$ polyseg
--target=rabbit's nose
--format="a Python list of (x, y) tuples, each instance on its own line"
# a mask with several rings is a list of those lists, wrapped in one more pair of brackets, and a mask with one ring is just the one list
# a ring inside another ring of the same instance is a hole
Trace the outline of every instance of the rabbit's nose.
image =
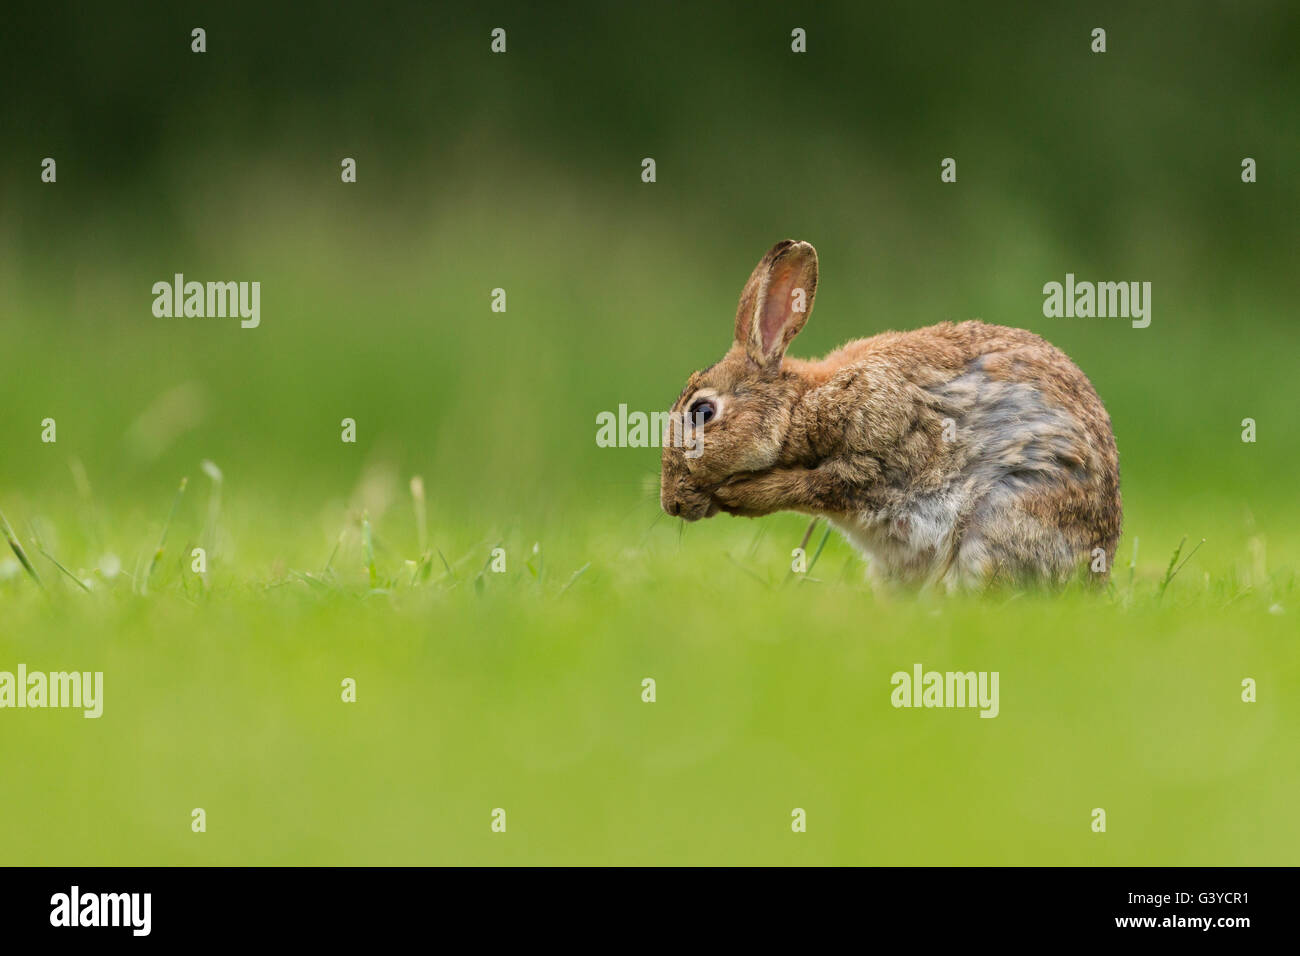
[(681, 506), (680, 502), (676, 500), (671, 501), (666, 503), (666, 511), (673, 516), (678, 516), (681, 510)]

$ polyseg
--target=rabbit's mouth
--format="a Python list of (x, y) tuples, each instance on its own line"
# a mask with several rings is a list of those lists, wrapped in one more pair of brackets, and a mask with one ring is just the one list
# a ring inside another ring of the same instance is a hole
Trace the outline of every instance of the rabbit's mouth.
[(716, 484), (702, 486), (695, 476), (691, 474), (687, 461), (678, 448), (666, 446), (662, 457), (661, 492), (660, 498), (663, 512), (690, 522), (711, 517), (720, 511), (721, 503), (715, 500), (713, 494), (720, 485)]
[(712, 489), (707, 490), (699, 489), (684, 479), (673, 482), (665, 482), (661, 499), (662, 509), (669, 515), (681, 518), (686, 521), (694, 521), (714, 516), (722, 508), (721, 503), (715, 500), (711, 493)]
[(711, 517), (715, 515), (721, 510), (725, 510), (721, 504), (712, 498), (677, 498), (670, 501), (664, 502), (664, 509), (666, 513), (689, 522)]

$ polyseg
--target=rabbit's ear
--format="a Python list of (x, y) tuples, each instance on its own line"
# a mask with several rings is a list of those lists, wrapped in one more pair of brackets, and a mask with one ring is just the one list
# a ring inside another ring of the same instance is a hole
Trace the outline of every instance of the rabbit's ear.
[(751, 359), (763, 368), (778, 367), (790, 341), (801, 329), (812, 309), (818, 276), (818, 259), (814, 247), (809, 243), (793, 240), (784, 240), (773, 247), (757, 265), (741, 294), (735, 325), (735, 342), (744, 348)]

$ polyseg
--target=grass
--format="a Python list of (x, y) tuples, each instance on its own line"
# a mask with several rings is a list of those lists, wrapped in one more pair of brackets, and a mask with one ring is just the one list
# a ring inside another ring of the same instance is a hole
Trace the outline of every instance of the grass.
[(40, 577), (4, 513), (0, 510), (0, 530), (2, 530), (6, 540), (17, 560), (25, 571), (37, 585), (44, 587)]
[(188, 477), (183, 477), (180, 482), (161, 532), (158, 544), (151, 559), (146, 573), (141, 584), (142, 592), (147, 593), (149, 585), (158, 564), (163, 555), (168, 531), (174, 518), (178, 507), (188, 484)]
[[(0, 796), (0, 861), (13, 864), (739, 863), (1198, 864), (1294, 863), (1300, 843), (1293, 807), (1300, 779), (1292, 754), (1300, 662), (1294, 635), (1295, 571), (1266, 565), (1248, 536), (1238, 554), (1175, 547), (1170, 563), (1134, 563), (1103, 592), (883, 599), (863, 584), (861, 562), (839, 537), (824, 531), (798, 587), (788, 586), (791, 549), (810, 544), (814, 530), (793, 516), (681, 526), (654, 518), (649, 499), (618, 523), (601, 514), (531, 534), (482, 535), (480, 521), (421, 507), (423, 481), (410, 481), (414, 507), (351, 515), (342, 526), (282, 536), (265, 522), (215, 529), (176, 493), (141, 587), (99, 571), (89, 526), (50, 522), (75, 568), (42, 590), (12, 564), (0, 566), (5, 658), (0, 668), (103, 670), (106, 705), (97, 722), (67, 710), (4, 712), (4, 759), (16, 772)], [(1000, 671), (1002, 713), (993, 721), (966, 710), (893, 710), (889, 676), (920, 661), (927, 669)], [(238, 554), (213, 554), (205, 587), (188, 568), (192, 540), (243, 541)], [(112, 544), (127, 554), (150, 534), (145, 519)], [(326, 559), (309, 560), (308, 539), (334, 540)], [(808, 811), (808, 833), (790, 833), (792, 808)], [(1107, 809), (1108, 833), (1090, 832), (1092, 808)], [(507, 834), (490, 833), (490, 812), (507, 809)], [(207, 810), (207, 833), (190, 832), (192, 808)], [(357, 704), (340, 701), (343, 678), (357, 680)], [(643, 678), (657, 680), (657, 702), (641, 702)], [(1243, 679), (1257, 681), (1259, 701), (1241, 702)], [(506, 571), (492, 571), (496, 547), (506, 550)]]
[[(1099, 327), (1050, 330), (1095, 378), (1117, 424), (1126, 506), (1120, 565), (1102, 594), (881, 597), (867, 587), (861, 560), (839, 536), (793, 515), (682, 524), (659, 513), (655, 449), (594, 449), (592, 410), (669, 402), (685, 370), (716, 357), (691, 328), (735, 297), (731, 282), (701, 287), (685, 277), (660, 356), (630, 335), (661, 320), (654, 305), (629, 304), (621, 339), (587, 321), (621, 299), (610, 269), (561, 293), (538, 264), (521, 258), (511, 303), (576, 298), (572, 311), (551, 308), (412, 335), (434, 289), (450, 314), (476, 314), (476, 299), (444, 271), (412, 291), (400, 266), (437, 259), (416, 251), (369, 287), (345, 290), (282, 276), (278, 287), (321, 325), (275, 324), (228, 340), (202, 324), (149, 325), (118, 355), (114, 327), (63, 323), (59, 305), (32, 300), (0, 331), (6, 350), (29, 357), (32, 376), (1, 381), (0, 521), (11, 557), (0, 558), (0, 668), (103, 670), (106, 707), (97, 721), (68, 710), (0, 710), (0, 863), (879, 863), (1284, 864), (1299, 860), (1297, 734), (1296, 569), (1300, 562), (1287, 396), (1275, 388), (1288, 325), (1275, 338), (1216, 336), (1208, 311), (1140, 337)], [(967, 710), (893, 710), (890, 675), (918, 663), (937, 670), (998, 670), (1001, 715), (986, 721)], [(800, 354), (812, 354), (859, 327), (830, 284)], [(636, 273), (667, 274), (678, 254), (653, 234), (639, 240)], [(169, 445), (135, 445), (142, 408), (178, 417)], [(1266, 425), (1256, 445), (1239, 441), (1239, 404)], [(37, 445), (30, 424), (58, 415), (59, 445)], [(384, 301), (363, 329), (349, 323), (353, 302)], [(358, 444), (342, 444), (335, 426), (346, 415), (358, 421)], [(789, 832), (792, 808), (808, 811), (808, 833)], [(208, 493), (177, 487), (183, 474), (205, 476)], [(507, 834), (491, 834), (490, 812), (507, 809)], [(1108, 833), (1091, 832), (1092, 808), (1107, 809)], [(207, 810), (208, 832), (190, 832), (193, 808)], [(622, 360), (609, 369), (584, 364), (592, 352)], [(357, 703), (339, 699), (345, 677), (357, 680)], [(641, 702), (644, 678), (657, 680), (657, 702)], [(191, 571), (193, 548), (206, 549), (206, 572)], [(807, 571), (791, 573), (794, 548), (805, 549)], [(1241, 701), (1244, 679), (1256, 681), (1258, 702)], [(495, 379), (458, 364), (491, 361)], [(1014, 298), (989, 311), (1014, 320)], [(313, 274), (340, 272), (327, 256)]]

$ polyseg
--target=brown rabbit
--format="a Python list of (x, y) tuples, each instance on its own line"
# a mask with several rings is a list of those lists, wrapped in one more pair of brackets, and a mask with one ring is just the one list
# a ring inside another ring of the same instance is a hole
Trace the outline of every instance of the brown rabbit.
[(1087, 377), (1062, 352), (1031, 332), (972, 321), (940, 324), (910, 332), (887, 332), (849, 343), (817, 361), (785, 358), (785, 350), (812, 310), (818, 275), (817, 251), (807, 242), (784, 240), (764, 255), (740, 294), (733, 346), (719, 362), (691, 376), (675, 405), (662, 456), (661, 504), (667, 513), (693, 521), (719, 512), (753, 517), (783, 510), (825, 517), (867, 555), (873, 576), (882, 581), (958, 589), (995, 583), (1063, 582), (1081, 568), (1096, 582), (1107, 579), (1121, 526), (1118, 460), (1109, 417)]

